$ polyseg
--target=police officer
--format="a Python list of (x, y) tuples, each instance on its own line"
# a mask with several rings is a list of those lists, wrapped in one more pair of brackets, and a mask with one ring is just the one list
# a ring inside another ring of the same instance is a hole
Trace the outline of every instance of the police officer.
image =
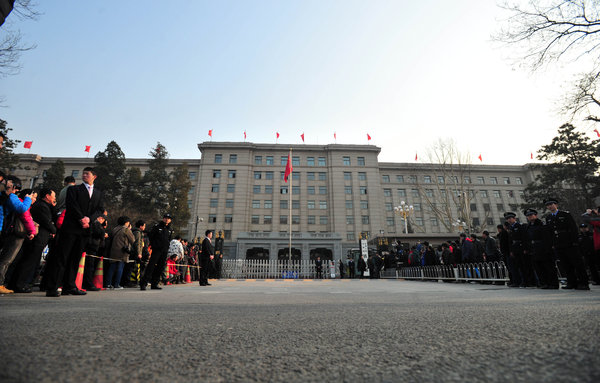
[(524, 225), (521, 225), (516, 219), (516, 215), (513, 211), (504, 213), (504, 217), (509, 225), (508, 229), (510, 249), (510, 253), (508, 258), (509, 269), (512, 269), (511, 274), (512, 279), (510, 282), (509, 287), (516, 287), (518, 286), (522, 288), (529, 287), (534, 287), (535, 283), (530, 258), (524, 254)]
[(550, 213), (546, 218), (546, 224), (550, 227), (552, 238), (552, 245), (557, 257), (565, 269), (567, 280), (567, 285), (562, 287), (566, 289), (589, 290), (588, 277), (580, 250), (578, 244), (578, 231), (577, 226), (571, 214), (567, 212), (558, 209), (558, 200), (554, 198), (549, 198), (543, 202)]
[(538, 279), (538, 287), (545, 289), (559, 289), (559, 284), (554, 259), (551, 246), (551, 234), (548, 228), (538, 217), (538, 213), (535, 209), (529, 208), (524, 211), (524, 215), (527, 217), (528, 223), (525, 227), (525, 249), (524, 254), (531, 259), (536, 274)]

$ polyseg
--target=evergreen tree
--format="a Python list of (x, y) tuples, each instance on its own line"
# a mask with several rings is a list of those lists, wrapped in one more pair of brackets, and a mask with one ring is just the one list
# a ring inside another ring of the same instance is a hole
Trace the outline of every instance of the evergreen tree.
[(168, 196), (168, 208), (170, 213), (173, 218), (172, 224), (176, 232), (181, 233), (182, 229), (185, 229), (190, 218), (190, 210), (187, 203), (189, 190), (191, 189), (191, 183), (189, 178), (187, 162), (175, 168), (170, 177), (170, 182)]
[(162, 217), (163, 214), (167, 212), (168, 202), (168, 197), (167, 193), (169, 184), (169, 177), (166, 169), (169, 155), (165, 147), (158, 141), (156, 147), (151, 150), (149, 154), (152, 158), (149, 161), (149, 169), (145, 174), (143, 178), (144, 187), (142, 189), (142, 200), (144, 204), (144, 213), (152, 216), (156, 219)]
[(10, 174), (13, 170), (17, 168), (19, 161), (18, 156), (12, 152), (15, 147), (16, 148), (20, 141), (11, 139), (8, 137), (8, 133), (13, 129), (7, 127), (7, 122), (1, 119), (0, 120), (0, 130), (6, 137), (0, 150), (0, 169), (7, 174)]
[(56, 192), (57, 197), (63, 186), (63, 181), (65, 177), (65, 169), (63, 161), (58, 158), (51, 166), (51, 167), (46, 170), (46, 174), (43, 180), (42, 188), (50, 188)]
[(588, 208), (594, 206), (594, 199), (600, 195), (600, 139), (590, 140), (587, 136), (580, 132), (571, 124), (564, 124), (559, 129), (557, 135), (550, 144), (541, 147), (537, 159), (550, 161), (552, 163), (535, 166), (541, 172), (533, 182), (529, 184), (525, 190), (525, 206), (544, 209), (543, 200), (549, 197), (559, 198), (561, 209), (570, 210), (577, 216)]
[(105, 150), (96, 154), (94, 158), (97, 177), (95, 183), (104, 195), (104, 202), (106, 207), (111, 210), (119, 205), (119, 198), (121, 194), (122, 184), (122, 179), (126, 168), (125, 161), (125, 156), (119, 145), (114, 141), (110, 141)]

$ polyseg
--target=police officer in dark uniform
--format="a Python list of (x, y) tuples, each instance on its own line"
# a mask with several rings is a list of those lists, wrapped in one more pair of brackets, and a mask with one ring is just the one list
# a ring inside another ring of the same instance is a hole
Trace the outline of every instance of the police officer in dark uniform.
[(510, 276), (509, 287), (525, 287), (525, 281), (523, 277), (521, 265), (523, 252), (523, 239), (522, 241), (523, 230), (520, 223), (517, 222), (515, 213), (511, 212), (505, 212), (504, 217), (508, 223), (508, 227), (507, 229), (508, 233), (509, 253), (506, 258)]
[(146, 290), (148, 281), (151, 283), (151, 289), (155, 289), (159, 290), (163, 288), (158, 286), (162, 274), (165, 268), (168, 250), (172, 235), (173, 232), (170, 225), (172, 218), (169, 213), (163, 215), (163, 220), (154, 226), (149, 233), (149, 238), (152, 251), (150, 258), (140, 282), (140, 290)]
[(538, 213), (535, 209), (529, 208), (524, 211), (524, 215), (527, 217), (528, 223), (525, 227), (525, 253), (531, 260), (538, 279), (538, 287), (545, 289), (559, 289), (559, 283), (552, 251), (551, 244), (552, 239), (550, 231), (546, 225), (538, 218)]
[(546, 223), (551, 231), (552, 239), (552, 245), (557, 257), (565, 269), (567, 280), (567, 285), (562, 287), (565, 289), (590, 290), (589, 286), (588, 277), (580, 250), (578, 244), (578, 229), (574, 219), (570, 213), (558, 209), (558, 199), (551, 198), (544, 201), (545, 206), (551, 212), (546, 218)]

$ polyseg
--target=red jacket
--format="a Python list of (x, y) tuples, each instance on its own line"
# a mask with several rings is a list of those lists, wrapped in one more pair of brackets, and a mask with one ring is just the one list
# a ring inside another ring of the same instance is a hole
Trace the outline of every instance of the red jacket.
[(592, 225), (593, 233), (594, 250), (600, 250), (600, 221), (590, 221), (590, 225)]

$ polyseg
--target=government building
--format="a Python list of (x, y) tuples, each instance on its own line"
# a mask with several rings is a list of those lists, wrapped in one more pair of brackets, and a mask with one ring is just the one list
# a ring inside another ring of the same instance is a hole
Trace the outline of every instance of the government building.
[[(485, 230), (496, 232), (495, 226), (504, 222), (503, 212), (511, 210), (524, 220), (519, 208), (523, 201), (523, 189), (537, 174), (530, 165), (517, 166), (499, 165), (400, 163), (378, 162), (380, 148), (372, 145), (293, 145), (232, 142), (205, 142), (198, 144), (200, 159), (169, 159), (170, 170), (183, 163), (187, 162), (192, 186), (188, 201), (192, 217), (184, 235), (190, 238), (202, 235), (206, 229), (222, 232), (225, 238), (224, 255), (232, 259), (287, 259), (290, 228), (292, 235), (292, 258), (297, 259), (340, 259), (351, 249), (357, 247), (360, 236), (370, 239), (400, 239), (406, 243), (424, 239), (436, 244), (444, 240), (457, 237), (459, 232), (479, 233)], [(80, 183), (82, 168), (94, 165), (93, 158), (43, 157), (33, 154), (19, 154), (21, 169), (15, 172), (27, 187), (41, 181), (45, 172), (58, 158), (65, 163), (65, 175), (73, 175)], [(143, 174), (148, 168), (148, 159), (126, 159), (127, 167), (139, 167)], [(293, 171), (287, 182), (283, 179), (290, 151)], [(403, 203), (412, 207), (405, 216), (398, 207)]]

